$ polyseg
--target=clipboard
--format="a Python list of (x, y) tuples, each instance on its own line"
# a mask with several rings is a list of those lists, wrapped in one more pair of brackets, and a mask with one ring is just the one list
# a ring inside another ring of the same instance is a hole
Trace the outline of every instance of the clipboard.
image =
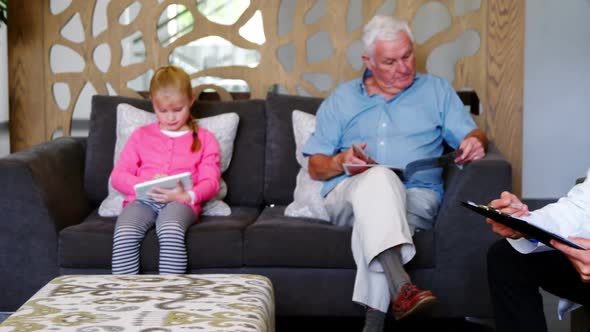
[(551, 247), (550, 240), (556, 240), (576, 249), (586, 250), (588, 249), (563, 237), (537, 226), (517, 217), (515, 217), (487, 205), (477, 204), (470, 201), (461, 201), (461, 205), (477, 213), (489, 218), (524, 234), (528, 237), (536, 240), (546, 245)]

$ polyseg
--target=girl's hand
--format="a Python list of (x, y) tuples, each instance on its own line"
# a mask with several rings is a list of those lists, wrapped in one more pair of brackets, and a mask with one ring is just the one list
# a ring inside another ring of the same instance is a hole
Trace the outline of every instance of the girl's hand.
[(186, 192), (182, 183), (179, 179), (177, 185), (174, 189), (167, 189), (155, 187), (146, 195), (153, 200), (160, 203), (168, 203), (176, 201), (181, 202), (190, 202), (192, 197)]

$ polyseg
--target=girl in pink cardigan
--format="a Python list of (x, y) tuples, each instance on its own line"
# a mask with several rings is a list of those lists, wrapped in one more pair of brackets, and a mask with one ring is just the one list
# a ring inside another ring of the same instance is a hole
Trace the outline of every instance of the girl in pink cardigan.
[[(212, 133), (197, 126), (189, 111), (194, 99), (189, 75), (176, 66), (168, 66), (157, 69), (150, 83), (150, 95), (158, 122), (141, 127), (134, 131), (125, 146), (111, 174), (112, 185), (126, 196), (123, 210), (116, 222), (113, 246), (112, 274), (139, 274), (139, 251), (141, 242), (150, 228), (155, 225), (160, 247), (159, 264), (159, 274), (180, 274), (186, 272), (187, 258), (185, 235), (188, 228), (197, 221), (202, 202), (212, 199), (219, 189), (220, 169), (220, 156), (218, 143)], [(193, 188), (184, 188), (180, 181), (174, 189), (153, 188), (148, 195), (149, 200), (137, 200), (133, 188), (135, 184), (161, 177), (186, 172), (191, 172)]]

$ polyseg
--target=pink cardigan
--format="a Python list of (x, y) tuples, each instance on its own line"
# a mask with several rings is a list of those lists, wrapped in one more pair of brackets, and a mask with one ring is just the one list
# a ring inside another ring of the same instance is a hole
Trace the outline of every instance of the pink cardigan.
[(214, 197), (219, 190), (220, 168), (220, 154), (219, 145), (212, 133), (202, 128), (198, 128), (198, 137), (202, 147), (196, 152), (191, 152), (191, 146), (193, 141), (192, 132), (176, 137), (170, 137), (161, 132), (158, 123), (153, 123), (137, 129), (133, 132), (122, 151), (120, 157), (111, 174), (111, 181), (114, 188), (126, 195), (123, 206), (136, 199), (133, 186), (138, 183), (153, 179), (155, 174), (161, 174), (172, 175), (188, 171), (192, 173), (193, 189), (195, 200), (194, 204), (188, 203), (198, 217), (201, 207), (201, 203)]

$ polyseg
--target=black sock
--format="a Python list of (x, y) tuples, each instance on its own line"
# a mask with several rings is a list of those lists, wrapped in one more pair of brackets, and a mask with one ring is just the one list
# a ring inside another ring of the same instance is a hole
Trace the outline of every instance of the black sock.
[(399, 291), (404, 284), (411, 281), (409, 276), (403, 267), (403, 265), (401, 262), (401, 258), (398, 250), (394, 248), (389, 248), (380, 253), (376, 258), (381, 264), (384, 270), (385, 275), (388, 282), (388, 286), (393, 300), (397, 298)]
[(386, 314), (378, 310), (372, 309), (368, 309), (366, 313), (365, 322), (364, 329), (363, 327), (363, 332), (382, 332), (384, 328), (385, 315)]

